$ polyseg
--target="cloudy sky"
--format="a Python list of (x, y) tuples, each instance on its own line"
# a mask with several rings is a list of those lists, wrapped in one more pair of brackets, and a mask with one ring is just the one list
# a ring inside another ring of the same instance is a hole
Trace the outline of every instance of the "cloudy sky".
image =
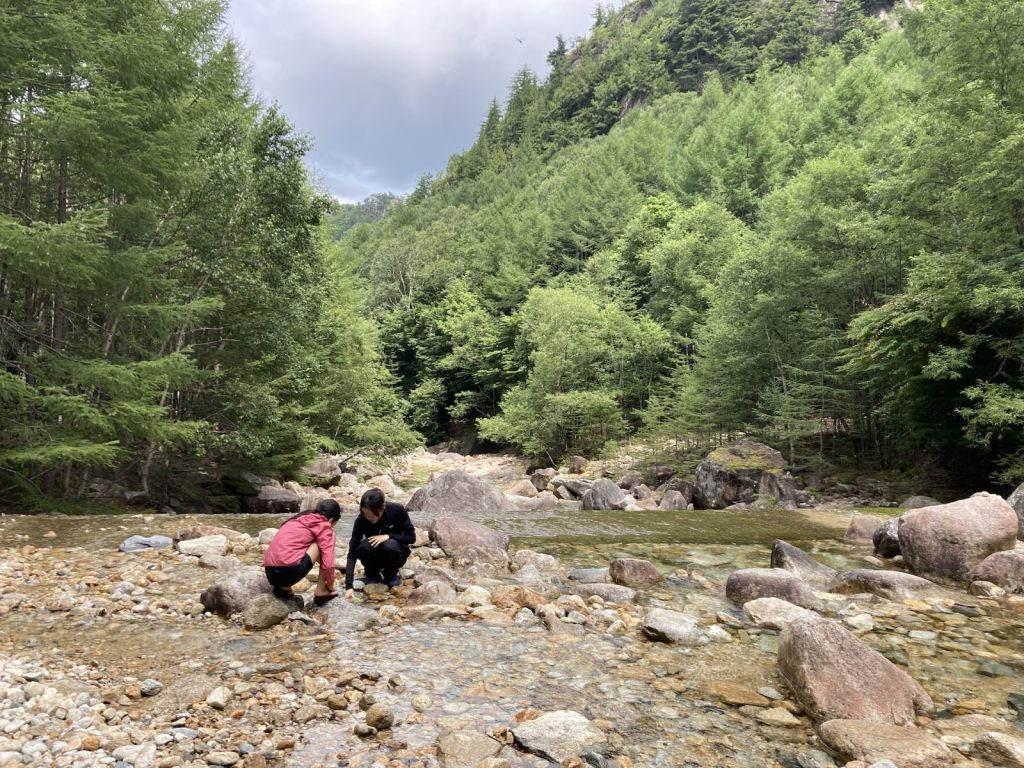
[(443, 170), (450, 155), (470, 147), (493, 97), (504, 101), (511, 78), (524, 64), (543, 77), (547, 71), (545, 59), (559, 33), (569, 40), (588, 32), (597, 0), (231, 0), (227, 17), (228, 29), (246, 50), (254, 88), (265, 103), (277, 102), (295, 125), (316, 142), (309, 164), (323, 186), (343, 201), (357, 201), (375, 192), (408, 193), (423, 173)]

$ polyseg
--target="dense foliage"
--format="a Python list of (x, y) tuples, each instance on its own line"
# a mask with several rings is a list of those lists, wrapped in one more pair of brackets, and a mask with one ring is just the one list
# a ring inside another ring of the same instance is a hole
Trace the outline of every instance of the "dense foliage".
[(341, 242), (343, 262), (366, 276), (386, 357), (409, 396), (412, 422), (432, 440), (475, 422), (483, 438), (552, 459), (636, 432), (686, 443), (742, 431), (782, 442), (793, 460), (819, 465), (851, 458), (893, 465), (941, 460), (982, 476), (998, 471), (1005, 481), (1024, 479), (1024, 263), (1024, 5), (1017, 0), (935, 0), (891, 26), (869, 2), (640, 0), (617, 12), (599, 10), (590, 36), (572, 47), (559, 39), (544, 82), (525, 70), (514, 79), (505, 105), (492, 104), (475, 144), (377, 225), (354, 227)]
[(189, 495), (201, 479), (240, 469), (286, 472), (299, 466), (321, 445), (352, 448), (408, 444), (416, 438), (400, 421), (401, 409), (378, 357), (373, 327), (359, 317), (356, 282), (331, 272), (321, 222), (331, 205), (309, 185), (302, 160), (308, 145), (276, 110), (262, 108), (248, 95), (236, 49), (219, 31), (223, 6), (218, 0), (81, 0), (9, 0), (0, 14), (0, 368), (0, 505), (83, 498), (97, 477), (113, 478), (158, 500)]

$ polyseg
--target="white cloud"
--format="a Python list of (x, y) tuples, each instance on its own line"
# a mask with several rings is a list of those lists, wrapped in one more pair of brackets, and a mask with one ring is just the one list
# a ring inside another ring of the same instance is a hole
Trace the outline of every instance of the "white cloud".
[(353, 200), (378, 191), (408, 192), (422, 173), (441, 171), (450, 155), (470, 146), (492, 98), (503, 99), (512, 76), (524, 65), (544, 76), (546, 53), (554, 47), (557, 33), (569, 38), (587, 33), (596, 0), (290, 0), (232, 0), (227, 15), (228, 29), (246, 50), (255, 90), (265, 101), (278, 103), (300, 130), (313, 138), (317, 147), (310, 162), (334, 195)]

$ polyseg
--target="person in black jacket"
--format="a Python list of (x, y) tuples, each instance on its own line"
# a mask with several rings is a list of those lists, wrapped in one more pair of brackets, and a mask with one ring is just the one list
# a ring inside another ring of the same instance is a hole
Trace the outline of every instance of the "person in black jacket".
[(360, 512), (355, 521), (349, 545), (345, 574), (346, 599), (353, 597), (353, 580), (356, 560), (361, 562), (365, 572), (364, 583), (383, 583), (390, 587), (400, 586), (401, 582), (398, 571), (408, 558), (415, 539), (415, 529), (405, 508), (399, 504), (385, 501), (384, 493), (380, 489), (372, 488), (363, 493), (360, 503)]

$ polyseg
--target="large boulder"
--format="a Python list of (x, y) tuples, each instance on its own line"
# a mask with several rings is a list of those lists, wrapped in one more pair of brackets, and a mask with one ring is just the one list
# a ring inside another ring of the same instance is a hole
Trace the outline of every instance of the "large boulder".
[(857, 594), (868, 593), (892, 600), (901, 600), (909, 598), (918, 592), (936, 587), (935, 583), (923, 578), (899, 571), (894, 571), (863, 569), (856, 569), (840, 573), (828, 591), (837, 594)]
[(298, 514), (302, 500), (299, 495), (283, 487), (269, 486), (261, 486), (257, 496), (248, 498), (247, 503), (251, 511), (258, 514), (291, 515)]
[(851, 543), (873, 543), (873, 538), (877, 530), (884, 524), (885, 519), (870, 515), (854, 514), (851, 519), (844, 537), (844, 541)]
[(458, 514), (474, 512), (500, 512), (511, 511), (513, 507), (503, 492), (489, 483), (462, 470), (452, 470), (438, 477), (416, 491), (406, 506), (408, 510), (437, 514)]
[(588, 510), (624, 510), (634, 501), (633, 497), (621, 489), (616, 483), (609, 479), (603, 478), (594, 482), (593, 487), (582, 495), (583, 509)]
[(1014, 510), (1018, 519), (1018, 539), (1024, 540), (1024, 483), (1022, 483), (1007, 497), (1007, 501)]
[(780, 539), (774, 541), (771, 554), (770, 563), (771, 568), (782, 569), (788, 571), (807, 583), (826, 590), (838, 574), (834, 569), (815, 560), (801, 549)]
[(303, 467), (302, 472), (312, 485), (325, 488), (338, 484), (341, 478), (342, 472), (339, 457), (323, 455)]
[[(509, 542), (509, 536), (477, 522), (458, 517), (442, 517), (434, 520), (429, 527), (430, 538), (450, 557), (465, 556), (470, 552), (474, 555), (471, 560), (482, 559), (489, 562), (496, 559), (506, 563), (508, 559), (507, 553)], [(494, 557), (480, 557), (491, 552)]]
[(387, 496), (393, 496), (399, 491), (393, 479), (388, 475), (384, 474), (367, 479), (364, 485), (368, 488), (375, 488), (379, 489)]
[(624, 558), (612, 560), (609, 564), (609, 574), (614, 584), (630, 587), (645, 587), (662, 581), (662, 576), (655, 566), (647, 560)]
[(690, 502), (680, 491), (674, 490), (668, 490), (665, 494), (657, 508), (662, 511), (684, 511), (688, 509)]
[(922, 508), (905, 513), (900, 520), (899, 537), (901, 552), (911, 571), (918, 575), (960, 583), (967, 580), (972, 569), (993, 553), (1013, 549), (1017, 540), (1018, 520), (1014, 509), (1001, 497), (987, 493), (979, 493), (967, 499), (940, 506)]
[(261, 595), (252, 600), (242, 612), (242, 621), (244, 628), (252, 630), (264, 630), (282, 622), (294, 611), (301, 607), (302, 598), (298, 597), (294, 600), (288, 600), (280, 599), (272, 595)]
[(823, 620), (790, 623), (779, 636), (778, 661), (780, 673), (807, 714), (817, 721), (837, 719), (867, 720), (898, 725), (912, 723), (917, 710), (929, 711), (933, 705), (927, 693), (906, 673), (839, 624)]
[(877, 528), (872, 537), (872, 541), (875, 554), (885, 558), (893, 558), (901, 554), (900, 543), (898, 534), (900, 522), (900, 518), (891, 518), (886, 520)]
[(697, 467), (694, 504), (701, 508), (721, 509), (739, 503), (753, 503), (759, 496), (775, 498), (784, 503), (796, 503), (795, 480), (784, 470), (785, 464), (781, 453), (763, 444), (744, 440), (712, 451)]
[(730, 574), (726, 583), (726, 595), (729, 600), (740, 606), (751, 600), (766, 597), (775, 597), (811, 610), (822, 610), (823, 604), (810, 587), (794, 574), (780, 569), (760, 568), (739, 569)]
[(259, 596), (272, 593), (272, 588), (262, 567), (255, 566), (233, 571), (201, 593), (200, 601), (207, 611), (226, 617), (242, 611)]
[(585, 717), (577, 712), (563, 710), (546, 713), (535, 719), (526, 721), (515, 726), (513, 732), (515, 741), (521, 749), (559, 764), (590, 751), (601, 751), (606, 744), (606, 738), (602, 731), (598, 729)]
[(546, 490), (557, 473), (556, 469), (550, 468), (541, 468), (533, 471), (528, 479), (538, 492)]
[(851, 761), (857, 760), (874, 765), (894, 764), (902, 768), (938, 768), (950, 764), (953, 754), (939, 738), (917, 728), (845, 719), (836, 719), (822, 724), (819, 729), (821, 740), (844, 760)]
[(657, 641), (686, 646), (706, 645), (711, 641), (699, 620), (688, 615), (675, 611), (657, 608), (652, 608), (645, 614), (641, 628), (646, 636)]
[(990, 555), (973, 569), (970, 576), (971, 581), (983, 581), (992, 583), (1011, 593), (1024, 593), (1024, 550), (1011, 550), (998, 552)]

